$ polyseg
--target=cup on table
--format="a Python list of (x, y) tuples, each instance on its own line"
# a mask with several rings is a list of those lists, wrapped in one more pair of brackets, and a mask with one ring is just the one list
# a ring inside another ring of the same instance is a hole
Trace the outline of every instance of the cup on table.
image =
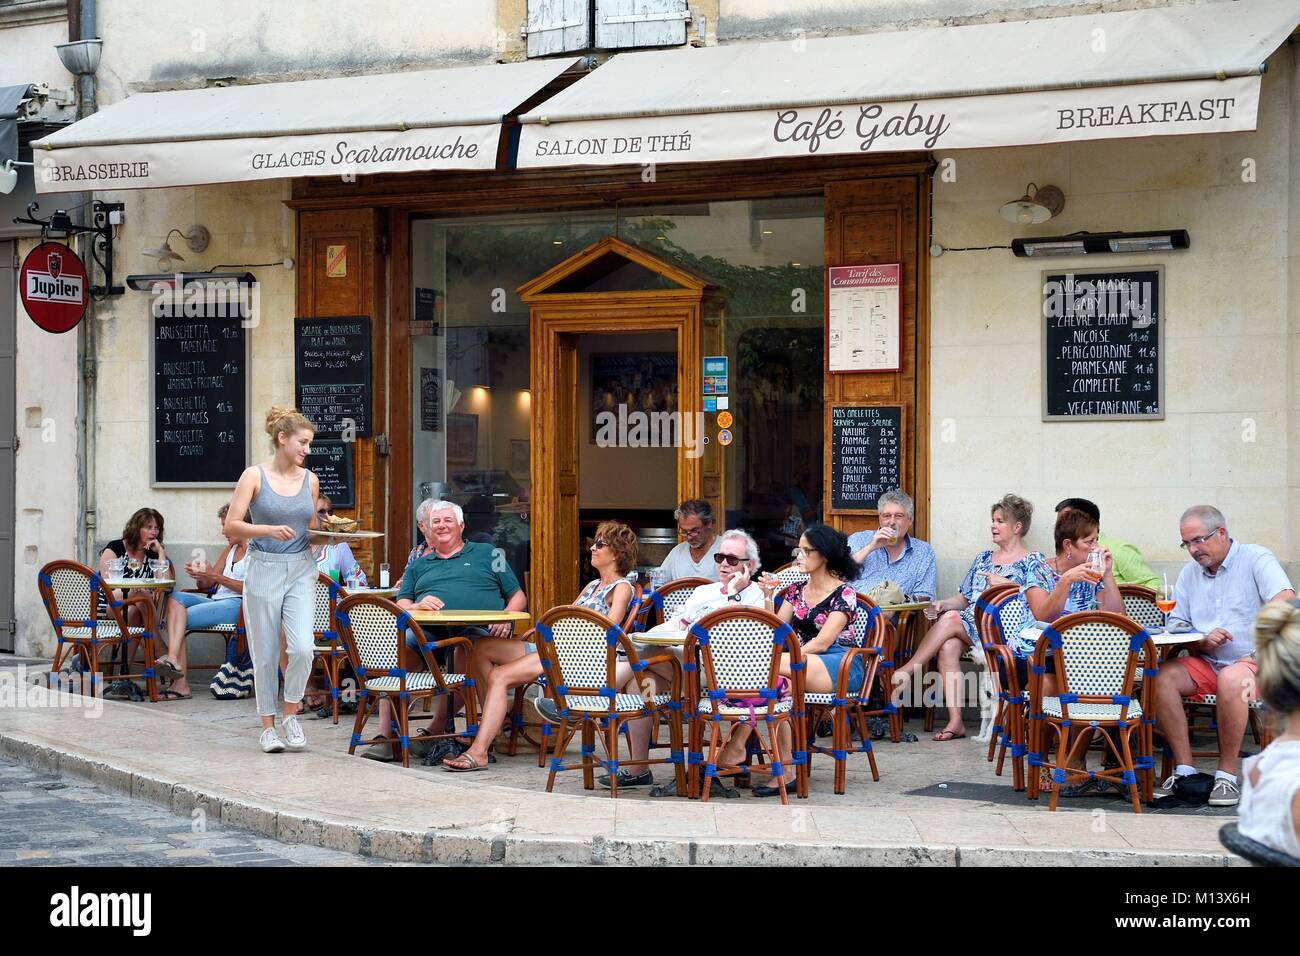
[(937, 620), (940, 614), (940, 609), (937, 602), (931, 602), (925, 607), (923, 612), (925, 617), (931, 621)]
[(386, 562), (380, 564), (379, 579), (379, 586), (386, 589), (390, 587), (390, 565)]
[(151, 559), (149, 562), (150, 576), (157, 580), (165, 580), (169, 569), (169, 562), (163, 559)]

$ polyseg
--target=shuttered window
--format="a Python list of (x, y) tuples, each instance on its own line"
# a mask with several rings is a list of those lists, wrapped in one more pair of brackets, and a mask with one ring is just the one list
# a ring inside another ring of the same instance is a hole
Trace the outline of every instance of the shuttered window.
[(680, 46), (686, 43), (687, 22), (690, 17), (687, 0), (596, 0), (595, 46), (601, 49), (616, 49), (638, 47)]
[(527, 0), (527, 54), (529, 58), (584, 50), (592, 46), (592, 0)]

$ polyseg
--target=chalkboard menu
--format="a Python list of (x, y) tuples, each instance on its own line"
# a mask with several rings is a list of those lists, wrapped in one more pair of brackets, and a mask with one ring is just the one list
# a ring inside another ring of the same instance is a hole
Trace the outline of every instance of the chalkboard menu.
[(1043, 420), (1163, 419), (1163, 266), (1043, 273), (1044, 356), (1043, 379)]
[(355, 431), (350, 437), (370, 437), (372, 425), (371, 417), (372, 395), (370, 318), (362, 316), (337, 318), (295, 318), (295, 366), (297, 407), (316, 425), (318, 435), (324, 437), (342, 437), (349, 420), (354, 423)]
[(355, 507), (355, 487), (353, 463), (353, 442), (315, 439), (312, 443), (306, 466), (318, 476), (321, 493), (329, 498), (334, 508), (347, 509)]
[(155, 315), (152, 351), (153, 430), (151, 487), (229, 487), (237, 482), (247, 463), (247, 369), (246, 336), (241, 313), (222, 317), (222, 313), (238, 309), (209, 308), (210, 317), (167, 317)]
[(876, 511), (879, 496), (889, 490), (901, 487), (903, 479), (902, 456), (903, 421), (901, 406), (832, 405), (830, 411), (831, 460), (830, 469), (831, 511)]

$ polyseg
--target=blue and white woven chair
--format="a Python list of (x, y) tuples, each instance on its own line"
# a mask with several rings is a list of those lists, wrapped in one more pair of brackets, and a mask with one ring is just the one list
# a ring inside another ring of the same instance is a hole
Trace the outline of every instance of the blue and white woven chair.
[(778, 610), (784, 601), (784, 596), (787, 589), (794, 584), (806, 582), (809, 576), (807, 572), (800, 570), (794, 561), (774, 571), (774, 575), (781, 584), (774, 597), (774, 608)]
[[(568, 604), (551, 609), (536, 623), (535, 629), (545, 682), (545, 692), (555, 703), (562, 720), (555, 731), (546, 790), (552, 792), (557, 773), (581, 768), (585, 790), (595, 789), (594, 771), (598, 764), (610, 775), (610, 797), (616, 797), (619, 766), (645, 766), (668, 763), (674, 764), (679, 794), (686, 788), (680, 712), (682, 687), (681, 668), (674, 655), (668, 654), (642, 661), (624, 630), (593, 610)], [(620, 762), (618, 756), (618, 733), (627, 722), (645, 717), (655, 721), (664, 713), (670, 714), (671, 751), (669, 757)], [(634, 675), (652, 664), (670, 663), (674, 671), (669, 694), (623, 694), (615, 684), (621, 648)], [(574, 735), (581, 730), (581, 759), (576, 763), (565, 762), (565, 753)], [(595, 759), (596, 730), (600, 729), (606, 760)]]
[(686, 577), (671, 580), (663, 584), (656, 590), (650, 590), (647, 594), (647, 601), (643, 606), (642, 616), (645, 627), (639, 629), (647, 629), (661, 623), (678, 619), (683, 608), (696, 588), (714, 582), (702, 577)]
[[(893, 684), (884, 675), (892, 672), (892, 632), (876, 604), (861, 592), (857, 596), (858, 609), (851, 626), (856, 646), (844, 654), (836, 681), (835, 693), (804, 692), (803, 699), (808, 712), (805, 722), (810, 775), (812, 756), (817, 753), (830, 754), (835, 762), (834, 793), (846, 793), (847, 759), (855, 725), (861, 740), (858, 751), (867, 754), (874, 782), (880, 779), (867, 722), (869, 716), (891, 716), (898, 713), (887, 690)], [(861, 689), (855, 694), (848, 693), (847, 684), (852, 661), (855, 656), (864, 656), (865, 677)], [(828, 714), (833, 726), (832, 746), (828, 748), (816, 744), (815, 731), (821, 719)], [(885, 705), (879, 709), (870, 709), (873, 687), (881, 696)]]
[(1126, 584), (1119, 587), (1126, 615), (1135, 621), (1144, 628), (1154, 628), (1163, 626), (1163, 616), (1155, 602), (1156, 592), (1149, 588), (1139, 585)]
[[(1061, 786), (1072, 776), (1103, 780), (1128, 789), (1134, 812), (1141, 813), (1141, 795), (1149, 794), (1153, 776), (1151, 682), (1146, 680), (1136, 689), (1140, 655), (1147, 661), (1155, 661), (1155, 648), (1146, 631), (1130, 618), (1113, 612), (1087, 611), (1063, 616), (1046, 628), (1035, 649), (1030, 678), (1030, 768), (1048, 767), (1052, 778), (1051, 811), (1056, 809)], [(1071, 730), (1087, 729), (1111, 731), (1101, 736), (1118, 765), (1112, 769), (1092, 771), (1070, 768), (1071, 759), (1085, 757), (1090, 735), (1080, 734), (1071, 741)], [(1047, 671), (1047, 653), (1050, 648), (1058, 692), (1056, 696), (1043, 696), (1043, 676)], [(1055, 761), (1047, 759), (1049, 730), (1055, 734)], [(1028, 787), (1028, 798), (1037, 799), (1038, 786)], [(1144, 677), (1155, 676), (1155, 669), (1147, 668)]]
[[(699, 766), (704, 766), (703, 799), (707, 802), (714, 777), (742, 772), (744, 768), (718, 768), (717, 757), (722, 745), (722, 724), (749, 723), (762, 761), (746, 769), (768, 774), (777, 782), (782, 804), (788, 804), (787, 769), (779, 758), (776, 736), (781, 723), (789, 724), (797, 796), (806, 796), (807, 752), (801, 749), (804, 743), (804, 661), (799, 643), (791, 627), (772, 614), (752, 607), (712, 611), (690, 628), (685, 649), (685, 668), (698, 679), (699, 693), (692, 686), (687, 699), (697, 699), (691, 724), (690, 767), (690, 794), (700, 793)], [(779, 696), (780, 665), (783, 652), (790, 654), (790, 669), (795, 678), (789, 696)], [(705, 724), (709, 733), (709, 752), (705, 759), (703, 741)]]
[[(58, 681), (59, 668), (72, 653), (78, 654), (83, 671), (89, 675), (89, 684), (82, 683), (82, 692), (96, 693), (96, 687), (102, 680), (100, 654), (104, 648), (123, 650), (118, 677), (125, 679), (144, 679), (150, 702), (157, 702), (157, 678), (154, 669), (158, 637), (155, 599), (141, 592), (117, 601), (98, 573), (75, 561), (59, 560), (46, 564), (38, 573), (38, 588), (55, 632), (57, 647), (46, 681), (51, 686)], [(131, 642), (139, 640), (144, 656), (144, 670), (138, 673), (131, 673)], [(144, 622), (142, 626), (128, 626), (127, 609), (138, 606)]]
[(339, 601), (347, 596), (347, 592), (328, 575), (318, 572), (314, 590), (313, 615), (314, 653), (313, 668), (319, 663), (325, 679), (331, 702), (333, 724), (338, 724), (340, 705), (340, 677), (342, 661), (348, 654), (340, 639), (336, 621), (336, 612)]
[[(477, 731), (477, 700), (474, 680), (466, 674), (444, 673), (433, 656), (433, 651), (446, 647), (465, 646), (468, 656), (468, 671), (473, 672), (473, 644), (467, 637), (451, 637), (434, 642), (428, 640), (420, 626), (408, 613), (386, 598), (358, 593), (338, 602), (335, 615), (339, 637), (345, 648), (359, 683), (358, 706), (348, 753), (353, 755), (358, 744), (391, 744), (405, 767), (409, 767), (409, 702), (453, 694), (463, 697), (467, 724), (464, 734), (472, 738)], [(394, 738), (363, 739), (362, 732), (372, 710), (372, 701), (381, 696), (388, 697), (392, 706), (397, 733)], [(405, 640), (408, 629), (415, 634), (427, 671), (410, 671), (407, 666), (410, 652)], [(442, 739), (456, 734), (436, 733), (425, 739)]]
[(990, 733), (987, 760), (991, 763), (997, 753), (996, 775), (1001, 776), (1006, 756), (1010, 752), (1013, 769), (1013, 790), (1020, 791), (1026, 787), (1024, 764), (1027, 746), (1025, 695), (1027, 688), (1021, 686), (1014, 652), (1008, 638), (1014, 638), (1030, 618), (1029, 610), (1017, 584), (990, 587), (977, 600), (975, 611), (977, 631), (981, 638), (986, 668), (981, 683), (986, 675), (991, 684), (991, 692), (996, 695), (996, 710)]

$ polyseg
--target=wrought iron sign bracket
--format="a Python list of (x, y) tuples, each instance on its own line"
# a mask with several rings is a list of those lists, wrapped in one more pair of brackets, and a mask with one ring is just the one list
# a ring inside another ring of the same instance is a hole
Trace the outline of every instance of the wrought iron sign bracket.
[(39, 204), (34, 202), (27, 205), (27, 217), (14, 217), (14, 222), (40, 226), (42, 239), (65, 240), (77, 235), (90, 235), (91, 257), (99, 266), (104, 276), (104, 284), (89, 288), (90, 296), (97, 299), (124, 294), (126, 288), (114, 284), (113, 265), (114, 227), (120, 222), (125, 203), (109, 203), (96, 200), (92, 204), (92, 225), (80, 225), (72, 222), (66, 210), (56, 210), (50, 217), (43, 219), (37, 217)]

